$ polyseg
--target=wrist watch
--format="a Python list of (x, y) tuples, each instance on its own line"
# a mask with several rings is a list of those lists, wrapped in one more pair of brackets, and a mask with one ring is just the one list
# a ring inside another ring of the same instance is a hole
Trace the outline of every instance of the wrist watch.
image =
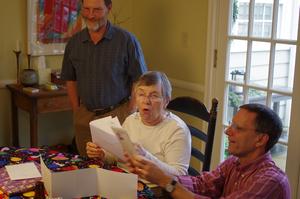
[(165, 191), (169, 193), (172, 193), (174, 190), (177, 183), (177, 181), (173, 179), (172, 180), (172, 181), (168, 183), (165, 187)]

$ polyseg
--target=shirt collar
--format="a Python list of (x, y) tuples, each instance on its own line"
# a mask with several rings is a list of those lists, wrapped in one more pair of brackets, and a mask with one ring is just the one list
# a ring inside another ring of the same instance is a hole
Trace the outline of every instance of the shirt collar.
[(236, 158), (235, 163), (237, 167), (240, 171), (243, 171), (248, 170), (255, 167), (256, 169), (257, 165), (258, 165), (263, 162), (267, 161), (268, 162), (272, 162), (272, 159), (271, 154), (272, 153), (268, 152), (264, 154), (253, 161), (245, 165), (241, 166), (238, 158)]
[[(114, 27), (110, 22), (109, 20), (107, 23), (107, 28), (105, 33), (104, 34), (103, 38), (110, 40), (111, 40), (113, 35), (114, 29)], [(89, 33), (87, 27), (83, 29), (82, 42), (91, 41)]]

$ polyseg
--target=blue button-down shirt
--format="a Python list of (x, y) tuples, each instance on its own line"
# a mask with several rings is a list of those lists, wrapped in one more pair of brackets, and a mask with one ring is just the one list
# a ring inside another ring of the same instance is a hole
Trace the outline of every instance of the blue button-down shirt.
[(115, 105), (123, 99), (129, 96), (131, 91), (131, 87), (133, 83), (140, 75), (144, 73), (147, 69), (141, 47), (134, 35), (120, 28), (108, 23), (106, 32), (101, 40), (96, 44), (93, 43), (90, 37), (87, 29), (85, 29), (75, 35), (71, 38), (66, 46), (62, 69), (62, 79), (73, 81), (77, 81), (78, 92), (81, 102), (90, 110), (109, 107), (110, 106)]

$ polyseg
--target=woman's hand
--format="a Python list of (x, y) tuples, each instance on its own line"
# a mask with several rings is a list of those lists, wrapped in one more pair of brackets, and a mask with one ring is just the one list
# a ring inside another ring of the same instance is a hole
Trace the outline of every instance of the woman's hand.
[(105, 153), (103, 149), (94, 143), (92, 142), (87, 142), (86, 147), (87, 154), (89, 158), (99, 158), (103, 160), (105, 156)]

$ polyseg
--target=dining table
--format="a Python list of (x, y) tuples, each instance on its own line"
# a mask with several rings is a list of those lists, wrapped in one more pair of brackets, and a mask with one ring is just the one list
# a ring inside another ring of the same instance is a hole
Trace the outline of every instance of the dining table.
[[(14, 165), (29, 162), (33, 162), (40, 171), (40, 157), (42, 157), (45, 164), (52, 172), (58, 172), (89, 168), (97, 168), (95, 167), (106, 169), (117, 172), (127, 172), (115, 165), (110, 165), (98, 159), (93, 159), (76, 154), (64, 152), (48, 146), (23, 148), (21, 147), (14, 147), (4, 146), (0, 148), (0, 199), (8, 198), (13, 199), (36, 198), (47, 198), (47, 193), (44, 188), (42, 178), (37, 178), (15, 181), (10, 179), (6, 170), (5, 166), (10, 165)], [(161, 190), (157, 187), (150, 188), (147, 184), (140, 180), (138, 180), (137, 187), (137, 198), (140, 199), (165, 198), (161, 194)], [(80, 197), (85, 198), (94, 199), (98, 198), (105, 199), (100, 196)], [(42, 195), (37, 197), (37, 194), (42, 194)], [(41, 186), (44, 191), (41, 191)]]

